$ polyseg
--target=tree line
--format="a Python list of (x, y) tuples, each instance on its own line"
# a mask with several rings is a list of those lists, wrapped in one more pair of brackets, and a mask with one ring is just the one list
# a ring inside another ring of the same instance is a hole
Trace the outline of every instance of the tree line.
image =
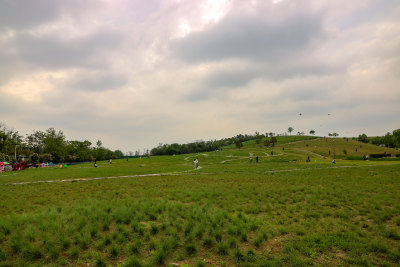
[(400, 129), (396, 129), (398, 130), (393, 130), (392, 133), (388, 132), (383, 136), (368, 137), (365, 133), (359, 135), (357, 139), (359, 141), (366, 143), (370, 143), (376, 145), (385, 145), (385, 147), (396, 148), (400, 148)]
[(185, 144), (180, 144), (176, 143), (170, 144), (162, 144), (150, 150), (151, 155), (169, 155), (186, 154), (204, 152), (213, 151), (221, 149), (222, 147), (235, 144), (237, 146), (243, 142), (251, 140), (260, 140), (267, 136), (273, 136), (276, 134), (272, 133), (261, 134), (257, 131), (254, 135), (248, 134), (239, 134), (233, 137), (216, 140), (205, 141), (201, 140)]
[(66, 162), (82, 162), (98, 160), (104, 160), (112, 158), (118, 158), (123, 157), (122, 151), (118, 150), (113, 151), (102, 146), (102, 142), (99, 139), (94, 147), (89, 140), (80, 141), (76, 140), (67, 140), (63, 132), (55, 130), (54, 128), (49, 128), (45, 131), (34, 131), (24, 137), (17, 131), (7, 128), (5, 124), (0, 123), (0, 161), (20, 161), (23, 157), (28, 163), (37, 164), (43, 162), (51, 162), (55, 163)]

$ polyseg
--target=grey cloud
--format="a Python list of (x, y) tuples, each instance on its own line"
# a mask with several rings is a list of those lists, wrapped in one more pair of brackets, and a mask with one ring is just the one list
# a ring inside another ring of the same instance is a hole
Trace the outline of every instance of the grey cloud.
[(21, 34), (10, 43), (17, 52), (15, 56), (15, 60), (23, 60), (26, 62), (30, 62), (32, 65), (47, 68), (55, 68), (72, 67), (78, 65), (89, 65), (91, 56), (95, 54), (101, 57), (101, 49), (112, 49), (117, 46), (121, 38), (118, 32), (106, 31), (98, 32), (82, 37), (69, 40), (62, 39), (61, 36), (48, 35), (42, 36), (34, 36), (30, 34)]
[(100, 71), (92, 72), (88, 72), (83, 70), (78, 72), (72, 77), (68, 78), (68, 80), (61, 84), (62, 87), (67, 89), (74, 90), (93, 92), (103, 91), (108, 90), (117, 89), (127, 84), (127, 79), (123, 75), (117, 74), (112, 73), (111, 70)]
[(38, 0), (34, 1), (14, 0), (1, 0), (0, 5), (0, 27), (7, 28), (13, 28), (31, 27), (36, 25), (47, 21), (56, 19), (59, 15), (61, 11), (61, 7), (59, 4), (67, 1), (60, 1)]
[[(276, 14), (274, 18), (263, 15), (263, 10), (259, 10), (259, 13), (254, 15), (246, 14), (239, 16), (236, 14), (229, 14), (223, 19), (209, 29), (199, 32), (193, 32), (186, 37), (171, 44), (172, 49), (178, 57), (189, 62), (198, 62), (215, 61), (234, 58), (248, 58), (259, 61), (278, 61), (296, 55), (304, 50), (314, 38), (318, 38), (323, 34), (321, 26), (322, 19), (320, 14), (315, 14), (303, 11), (297, 13), (281, 14)], [(280, 15), (287, 16), (285, 19), (279, 18)]]

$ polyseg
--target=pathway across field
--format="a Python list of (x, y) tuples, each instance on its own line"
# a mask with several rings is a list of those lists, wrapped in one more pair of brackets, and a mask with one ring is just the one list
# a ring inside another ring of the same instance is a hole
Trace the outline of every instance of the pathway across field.
[[(34, 184), (45, 183), (68, 182), (74, 182), (93, 181), (97, 180), (118, 179), (122, 179), (140, 177), (145, 177), (168, 176), (177, 176), (192, 175), (196, 174), (207, 175), (216, 174), (218, 173), (213, 173), (199, 172), (195, 173), (196, 170), (186, 170), (186, 171), (163, 173), (143, 174), (128, 175), (120, 176), (97, 177), (93, 178), (76, 178), (72, 179), (52, 180), (47, 180), (28, 182), (21, 182), (1, 184), (0, 185), (21, 185)], [(400, 163), (388, 163), (386, 164), (377, 164), (355, 165), (349, 165), (335, 166), (333, 165), (325, 167), (318, 167), (309, 165), (309, 167), (305, 168), (299, 168), (283, 169), (271, 170), (265, 171), (265, 173), (288, 172), (311, 170), (331, 169), (348, 168), (373, 167), (378, 166), (387, 166), (400, 165)], [(198, 169), (202, 168), (200, 165)]]

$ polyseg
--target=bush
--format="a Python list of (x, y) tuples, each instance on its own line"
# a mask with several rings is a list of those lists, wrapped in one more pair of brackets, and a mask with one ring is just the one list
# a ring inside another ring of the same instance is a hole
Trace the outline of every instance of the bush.
[(9, 161), (11, 160), (9, 158), (8, 155), (1, 153), (0, 154), (0, 162)]
[(391, 155), (390, 154), (386, 154), (382, 153), (383, 154), (370, 154), (369, 157), (372, 158), (377, 158), (390, 157)]
[(189, 256), (194, 255), (197, 251), (196, 245), (192, 243), (188, 244), (185, 247), (185, 249), (187, 253)]
[(346, 156), (342, 158), (345, 160), (363, 160), (363, 157), (361, 156)]
[(125, 267), (141, 267), (142, 265), (138, 259), (134, 255), (130, 257), (123, 263), (123, 266)]
[(5, 261), (7, 257), (6, 256), (5, 252), (4, 251), (0, 249), (0, 261)]

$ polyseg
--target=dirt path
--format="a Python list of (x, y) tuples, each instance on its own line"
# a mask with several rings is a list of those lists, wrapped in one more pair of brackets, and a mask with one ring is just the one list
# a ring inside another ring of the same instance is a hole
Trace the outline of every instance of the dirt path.
[(389, 164), (376, 164), (358, 165), (352, 165), (336, 166), (318, 167), (300, 168), (287, 169), (275, 170), (265, 171), (265, 173), (285, 172), (301, 171), (310, 170), (332, 169), (345, 168), (354, 168), (367, 167), (382, 166), (386, 166), (399, 165), (400, 163), (393, 163)]
[[(72, 182), (91, 181), (99, 180), (116, 179), (122, 179), (127, 178), (142, 177), (163, 176), (175, 176), (190, 175), (194, 175), (196, 170), (191, 170), (187, 171), (175, 172), (166, 173), (144, 174), (129, 175), (121, 176), (98, 177), (92, 178), (76, 178), (72, 179), (52, 180), (33, 181), (31, 182), (20, 182), (10, 183), (0, 184), (4, 186), (7, 185), (24, 185), (29, 184), (50, 183)], [(209, 173), (199, 173), (197, 174), (207, 175), (211, 173)], [(199, 169), (203, 168), (199, 166), (198, 169)]]

